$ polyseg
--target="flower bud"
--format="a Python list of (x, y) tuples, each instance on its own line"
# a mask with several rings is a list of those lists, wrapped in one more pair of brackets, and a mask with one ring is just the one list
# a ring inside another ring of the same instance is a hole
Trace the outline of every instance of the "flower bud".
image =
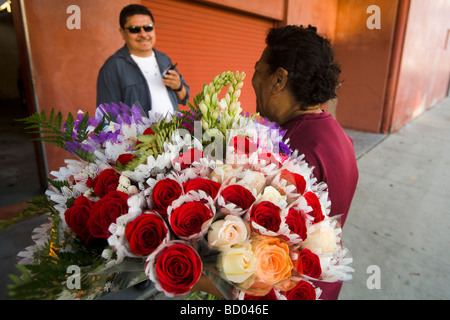
[(243, 110), (240, 107), (240, 102), (238, 101), (236, 102), (232, 102), (230, 106), (230, 112), (234, 115), (238, 114)]
[(225, 96), (225, 100), (227, 105), (229, 105), (231, 101), (231, 97), (229, 93), (227, 92)]
[(211, 99), (211, 104), (212, 106), (216, 106), (218, 102), (218, 94), (216, 93), (214, 93)]
[(202, 126), (204, 130), (208, 130), (209, 129), (209, 125), (207, 121), (206, 120), (202, 118)]
[(204, 97), (204, 101), (206, 105), (206, 106), (210, 106), (211, 104), (211, 98), (209, 93), (207, 93)]
[(228, 118), (227, 116), (227, 126), (230, 127), (231, 127), (234, 121), (234, 117), (229, 116)]
[(238, 101), (236, 103), (236, 114), (240, 114), (242, 110), (241, 106), (240, 108), (241, 103)]
[(236, 114), (234, 113), (236, 105), (236, 104), (233, 100), (233, 103), (232, 101), (229, 107), (229, 113), (232, 114)]
[(203, 115), (206, 115), (208, 111), (208, 109), (204, 102), (202, 102), (204, 101), (200, 102), (199, 107), (200, 110)]
[(224, 112), (226, 112), (226, 111), (228, 108), (227, 104), (225, 100), (226, 99), (222, 99), (218, 104), (219, 109)]

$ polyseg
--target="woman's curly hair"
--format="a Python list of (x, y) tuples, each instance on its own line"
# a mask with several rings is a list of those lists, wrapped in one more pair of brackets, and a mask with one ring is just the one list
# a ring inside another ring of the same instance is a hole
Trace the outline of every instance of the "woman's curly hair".
[(285, 27), (270, 29), (265, 42), (268, 46), (268, 63), (271, 67), (271, 71), (274, 72), (280, 67), (288, 71), (289, 85), (292, 92), (300, 104), (302, 109), (324, 103), (336, 97), (337, 95), (336, 91), (339, 84), (340, 66), (334, 62), (334, 52), (328, 39), (317, 34), (317, 28), (310, 26), (307, 27), (290, 25)]

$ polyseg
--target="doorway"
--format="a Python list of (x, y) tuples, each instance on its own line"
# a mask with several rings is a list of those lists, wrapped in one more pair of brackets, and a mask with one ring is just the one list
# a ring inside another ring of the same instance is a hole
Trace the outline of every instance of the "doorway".
[[(11, 10), (8, 6), (4, 6), (0, 13), (0, 115), (0, 203), (0, 219), (8, 218), (19, 214), (25, 202), (37, 196), (42, 195), (43, 191), (40, 180), (35, 147), (30, 135), (25, 132), (24, 125), (15, 120), (29, 116), (24, 84), (26, 80), (21, 77), (21, 64), (18, 43)], [(1, 6), (9, 1), (0, 1)]]

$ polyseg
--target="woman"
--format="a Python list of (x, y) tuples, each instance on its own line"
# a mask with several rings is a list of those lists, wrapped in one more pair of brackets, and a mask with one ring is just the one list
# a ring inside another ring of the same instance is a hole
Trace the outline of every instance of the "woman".
[[(358, 179), (358, 172), (352, 140), (347, 135), (336, 120), (329, 113), (322, 111), (322, 106), (330, 100), (336, 98), (336, 92), (339, 82), (340, 67), (334, 62), (334, 54), (329, 41), (316, 33), (315, 27), (291, 26), (279, 28), (274, 28), (270, 30), (266, 39), (267, 46), (260, 59), (255, 65), (255, 71), (252, 81), (257, 100), (257, 111), (264, 117), (279, 124), (283, 129), (288, 130), (283, 138), (290, 139), (291, 149), (297, 149), (300, 154), (304, 154), (307, 162), (314, 167), (314, 176), (320, 181), (327, 183), (331, 207), (330, 216), (341, 215), (341, 225), (344, 225), (355, 192)], [(322, 299), (337, 299), (341, 286), (340, 282), (326, 285), (320, 284), (323, 290)]]

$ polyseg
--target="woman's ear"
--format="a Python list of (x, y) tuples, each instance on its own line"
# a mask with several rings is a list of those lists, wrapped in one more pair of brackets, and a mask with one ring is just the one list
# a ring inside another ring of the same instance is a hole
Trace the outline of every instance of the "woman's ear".
[(287, 88), (288, 84), (288, 71), (280, 67), (275, 71), (273, 82), (273, 94), (281, 93), (283, 90)]

